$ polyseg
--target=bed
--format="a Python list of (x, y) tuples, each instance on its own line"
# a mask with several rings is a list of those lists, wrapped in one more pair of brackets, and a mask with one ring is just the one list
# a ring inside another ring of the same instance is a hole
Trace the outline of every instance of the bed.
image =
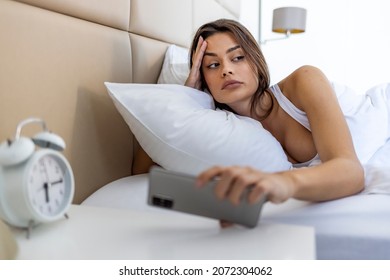
[[(12, 136), (18, 123), (27, 117), (36, 116), (43, 118), (51, 130), (62, 136), (67, 144), (65, 154), (72, 166), (76, 183), (74, 203), (82, 205), (151, 211), (161, 211), (146, 205), (148, 175), (131, 175), (133, 156), (140, 143), (134, 136), (135, 130), (146, 133), (142, 126), (131, 126), (123, 110), (110, 92), (110, 85), (139, 84), (142, 90), (159, 82), (172, 83), (182, 80), (187, 58), (182, 51), (188, 48), (193, 34), (200, 24), (216, 18), (239, 18), (240, 0), (167, 0), (163, 1), (153, 0), (88, 0), (84, 1), (26, 0), (18, 1), (0, 0), (0, 137), (2, 141)], [(381, 148), (370, 152), (366, 160), (367, 186), (365, 192), (355, 196), (334, 201), (314, 204), (292, 200), (280, 205), (266, 204), (259, 223), (285, 223), (314, 226), (316, 233), (317, 259), (390, 259), (390, 206), (388, 169), (390, 171), (390, 143), (381, 136)], [(157, 156), (161, 156), (168, 166), (175, 163), (170, 149), (160, 149)], [(189, 158), (191, 164), (181, 165), (195, 173), (203, 166)], [(155, 150), (161, 143), (154, 140), (143, 148)], [(278, 168), (287, 168), (278, 161), (263, 167)], [(220, 116), (242, 123), (241, 119), (219, 112)], [(169, 54), (180, 61), (166, 66)], [(206, 96), (196, 104), (212, 106)], [(25, 134), (34, 133), (36, 128), (32, 127)], [(167, 67), (170, 71), (167, 78), (163, 74)], [(230, 152), (233, 163), (238, 159)], [(165, 85), (162, 90), (167, 91), (171, 85)], [(145, 101), (145, 96), (140, 95), (140, 100)], [(262, 133), (261, 137), (270, 137)], [(274, 156), (269, 155), (270, 162)], [(242, 156), (243, 161), (249, 157)]]
[[(388, 190), (390, 177), (390, 142), (388, 142), (375, 156), (370, 162), (372, 170), (366, 172), (373, 173), (365, 192), (357, 195), (332, 201), (319, 203), (311, 203), (292, 199), (280, 205), (266, 203), (262, 211), (258, 227), (263, 223), (278, 223), (310, 226), (315, 228), (317, 259), (334, 260), (373, 260), (390, 259), (390, 223), (389, 218), (390, 210), (389, 195)], [(144, 211), (159, 212), (164, 211), (157, 208), (146, 205), (148, 182), (147, 174), (138, 175), (125, 177), (112, 182), (102, 188), (85, 200), (82, 204), (103, 207), (110, 207), (122, 209), (140, 209)], [(378, 172), (386, 172), (383, 174), (374, 174)], [(387, 166), (386, 170), (381, 168)]]

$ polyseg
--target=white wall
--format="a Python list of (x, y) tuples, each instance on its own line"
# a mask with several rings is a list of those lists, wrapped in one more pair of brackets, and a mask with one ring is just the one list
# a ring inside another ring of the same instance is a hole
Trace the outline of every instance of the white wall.
[[(390, 81), (390, 1), (381, 0), (262, 0), (262, 18), (261, 22), (262, 40), (271, 38), (280, 37), (280, 35), (271, 31), (273, 9), (285, 6), (295, 6), (307, 8), (307, 28), (305, 33), (292, 36), (290, 39), (271, 42), (261, 46), (270, 68), (272, 83), (277, 82), (299, 66), (306, 64), (314, 65), (322, 69), (331, 80), (347, 84), (359, 92), (363, 92), (372, 86), (381, 83)], [(258, 0), (243, 0), (241, 22), (247, 26), (258, 39)]]

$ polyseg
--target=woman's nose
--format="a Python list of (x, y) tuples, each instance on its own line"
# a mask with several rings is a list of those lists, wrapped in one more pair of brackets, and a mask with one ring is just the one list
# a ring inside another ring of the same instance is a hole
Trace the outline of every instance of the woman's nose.
[(229, 74), (230, 75), (234, 74), (233, 73), (232, 69), (232, 65), (229, 62), (231, 61), (223, 61), (222, 64), (222, 76), (225, 77)]
[(231, 75), (233, 74), (232, 69), (231, 71), (228, 67), (224, 67), (222, 71), (223, 78), (224, 77), (228, 75), (228, 74)]
[(223, 77), (226, 77), (228, 73), (229, 74), (231, 74), (229, 75), (233, 74), (230, 70), (229, 72), (225, 72), (223, 73)]

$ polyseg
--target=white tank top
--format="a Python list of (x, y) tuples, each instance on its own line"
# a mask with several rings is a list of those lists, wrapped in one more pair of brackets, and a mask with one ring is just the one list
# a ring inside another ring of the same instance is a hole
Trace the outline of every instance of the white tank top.
[(278, 85), (276, 84), (270, 87), (270, 88), (274, 96), (278, 102), (281, 108), (294, 119), (303, 126), (310, 131), (311, 131), (309, 122), (307, 116), (305, 112), (297, 108), (281, 91)]
[[(308, 130), (311, 131), (310, 125), (307, 116), (305, 112), (297, 108), (281, 91), (278, 85), (276, 84), (272, 86), (271, 85), (270, 89), (274, 96), (277, 101), (282, 109), (295, 120)], [(294, 169), (295, 168), (311, 166), (320, 163), (319, 155), (317, 154), (314, 158), (306, 162), (293, 164)]]

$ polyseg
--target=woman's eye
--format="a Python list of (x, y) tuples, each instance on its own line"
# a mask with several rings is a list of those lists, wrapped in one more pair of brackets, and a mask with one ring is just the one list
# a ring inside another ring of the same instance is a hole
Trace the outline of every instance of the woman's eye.
[(219, 63), (212, 63), (208, 65), (207, 68), (212, 69), (217, 68), (215, 67), (219, 66)]
[(242, 55), (238, 56), (237, 56), (233, 58), (233, 61), (239, 61), (244, 59), (244, 56)]

